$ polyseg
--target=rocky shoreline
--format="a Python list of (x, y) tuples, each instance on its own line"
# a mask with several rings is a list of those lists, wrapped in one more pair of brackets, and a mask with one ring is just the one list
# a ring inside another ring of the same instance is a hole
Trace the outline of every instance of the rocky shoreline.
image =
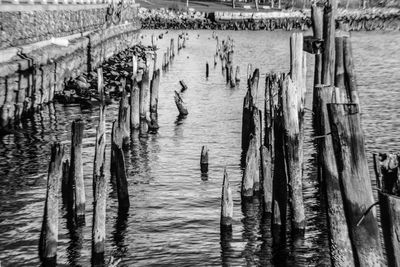
[[(201, 29), (224, 30), (265, 30), (270, 31), (282, 29), (283, 30), (306, 30), (312, 27), (310, 10), (301, 11), (297, 10), (289, 11), (285, 10), (278, 12), (261, 12), (257, 13), (247, 12), (215, 12), (209, 13), (192, 11), (186, 12), (161, 9), (153, 9), (139, 8), (139, 15), (142, 25), (142, 29), (175, 29), (194, 30)], [(338, 20), (348, 25), (349, 31), (377, 31), (381, 30), (388, 31), (396, 31), (400, 30), (400, 9), (394, 8), (369, 8), (371, 9), (355, 10), (338, 9)]]

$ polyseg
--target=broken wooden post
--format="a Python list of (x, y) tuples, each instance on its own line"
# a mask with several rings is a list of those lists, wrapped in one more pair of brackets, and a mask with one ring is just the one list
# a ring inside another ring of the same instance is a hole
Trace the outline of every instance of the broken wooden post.
[(261, 150), (262, 172), (262, 178), (263, 176), (262, 182), (264, 211), (265, 213), (270, 214), (272, 213), (272, 195), (273, 191), (272, 184), (273, 180), (272, 173), (272, 168), (271, 155), (267, 148), (268, 147), (262, 146)]
[(140, 89), (136, 80), (136, 78), (134, 78), (132, 83), (130, 99), (130, 113), (131, 111), (130, 118), (130, 123), (131, 133), (135, 130), (139, 129), (140, 125)]
[(204, 174), (208, 173), (208, 150), (207, 146), (203, 146), (201, 152), (200, 163), (201, 173)]
[(322, 84), (329, 85), (334, 84), (335, 64), (335, 28), (336, 6), (336, 0), (331, 0), (329, 4), (326, 5), (324, 9), (323, 26), (323, 34), (324, 46), (322, 58), (322, 74), (321, 76)]
[(85, 195), (85, 189), (83, 173), (82, 150), (82, 146), (84, 127), (84, 122), (80, 119), (76, 119), (72, 124), (71, 149), (70, 172), (70, 179), (72, 179), (74, 183), (75, 189), (75, 212), (78, 221), (84, 221), (85, 211), (85, 204), (86, 200)]
[(140, 100), (139, 104), (140, 114), (140, 135), (146, 135), (148, 131), (148, 127), (147, 118), (149, 117), (150, 113), (150, 94), (149, 73), (149, 69), (146, 67), (143, 74), (140, 89)]
[(129, 208), (130, 205), (128, 189), (127, 174), (126, 175), (125, 161), (123, 151), (120, 145), (122, 138), (120, 131), (118, 130), (118, 126), (115, 120), (112, 127), (112, 138), (114, 139), (112, 142), (112, 152), (114, 156), (114, 160), (115, 168), (114, 166), (117, 188), (118, 202), (118, 206), (120, 210), (125, 211)]
[(206, 63), (206, 78), (210, 77), (209, 76), (209, 65), (207, 61)]
[[(378, 225), (374, 212), (367, 212), (374, 202), (368, 168), (368, 164), (365, 155), (364, 139), (361, 127), (359, 110), (357, 104), (327, 104), (333, 144), (341, 185), (343, 201), (355, 259), (356, 266), (380, 266), (382, 259), (382, 249), (380, 241)], [(360, 221), (361, 217), (364, 220)]]
[(188, 115), (188, 111), (180, 95), (176, 90), (175, 92), (174, 99), (179, 112), (180, 116), (184, 116)]
[(301, 157), (300, 136), (298, 105), (298, 93), (296, 86), (288, 76), (283, 82), (282, 97), (282, 105), (284, 120), (284, 128), (286, 133), (285, 138), (286, 148), (285, 152), (289, 185), (289, 194), (291, 199), (290, 203), (292, 212), (292, 224), (295, 231), (304, 231), (306, 222), (305, 221), (302, 187), (302, 166)]
[(257, 150), (256, 146), (256, 142), (257, 142), (253, 135), (251, 135), (250, 140), (249, 147), (247, 151), (246, 158), (246, 164), (243, 176), (241, 193), (243, 197), (249, 197), (253, 196), (254, 192), (254, 181), (258, 179), (259, 175), (259, 165), (256, 163), (258, 162), (256, 150)]
[(179, 82), (181, 86), (181, 92), (183, 92), (188, 89), (188, 88), (184, 81), (182, 80), (179, 81)]
[(45, 266), (55, 266), (56, 262), (58, 235), (58, 197), (60, 186), (60, 182), (62, 178), (62, 169), (64, 153), (64, 147), (58, 143), (54, 143), (51, 147), (51, 158), (48, 171), (46, 199), (45, 203), (43, 220), (40, 237), (39, 246), (39, 255)]
[(154, 72), (153, 71), (153, 76), (150, 87), (150, 121), (149, 130), (154, 131), (155, 131), (159, 128), (158, 121), (158, 97), (159, 91), (160, 75), (160, 71), (159, 69)]
[(353, 60), (351, 43), (351, 39), (348, 37), (344, 37), (343, 40), (343, 48), (344, 64), (345, 78), (345, 82), (347, 89), (348, 94), (350, 98), (351, 103), (359, 104), (359, 96), (357, 86)]
[(231, 229), (232, 227), (233, 211), (233, 205), (232, 192), (230, 186), (228, 174), (225, 167), (224, 171), (224, 175), (222, 188), (221, 207), (221, 217), (220, 224), (222, 229)]
[(253, 72), (252, 68), (252, 64), (249, 63), (247, 67), (247, 79), (248, 81), (251, 77)]
[(235, 76), (235, 80), (236, 84), (240, 82), (240, 68), (238, 65), (236, 68)]
[(332, 145), (332, 139), (327, 108), (327, 104), (332, 102), (332, 96), (335, 89), (331, 86), (326, 86), (321, 85), (314, 87), (317, 105), (315, 111), (318, 116), (316, 116), (318, 128), (316, 130), (316, 134), (320, 137), (318, 140), (318, 161), (322, 168), (321, 177), (324, 190), (326, 193), (326, 205), (327, 215), (330, 237), (330, 253), (333, 266), (355, 266), (352, 248), (343, 203), (340, 186), (339, 176), (335, 157)]
[(93, 174), (93, 195), (94, 201), (92, 233), (92, 264), (95, 265), (104, 264), (104, 253), (106, 230), (106, 208), (107, 188), (107, 184), (104, 173), (105, 161), (106, 137), (105, 132), (106, 128), (105, 123), (105, 104), (100, 105), (99, 124), (96, 130), (96, 135), (95, 152)]

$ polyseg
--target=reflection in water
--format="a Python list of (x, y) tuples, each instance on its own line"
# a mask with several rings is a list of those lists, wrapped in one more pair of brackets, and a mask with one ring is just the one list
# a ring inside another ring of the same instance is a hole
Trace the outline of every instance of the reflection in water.
[(67, 254), (68, 262), (70, 266), (77, 266), (80, 258), (81, 257), (81, 253), (83, 238), (83, 223), (78, 224), (75, 220), (74, 217), (75, 219), (72, 206), (66, 208), (66, 212), (65, 213), (64, 218), (66, 221), (66, 228), (68, 229), (69, 243), (68, 241)]
[(235, 252), (231, 245), (232, 240), (233, 242), (232, 233), (232, 228), (227, 228), (223, 226), (221, 226), (220, 235), (221, 256), (222, 262), (222, 266), (227, 267), (235, 266), (233, 261), (230, 259), (234, 258), (234, 256)]
[(128, 245), (125, 242), (127, 232), (128, 220), (129, 215), (128, 211), (122, 211), (124, 210), (120, 211), (119, 210), (114, 227), (114, 231), (112, 232), (112, 236), (113, 244), (116, 249), (113, 253), (113, 257), (117, 259), (124, 258), (126, 257)]
[(242, 212), (244, 216), (242, 220), (243, 226), (243, 230), (242, 235), (243, 239), (246, 243), (243, 253), (244, 258), (245, 257), (247, 265), (252, 265), (256, 264), (256, 258), (255, 258), (257, 246), (257, 240), (259, 231), (262, 207), (261, 203), (258, 196), (247, 198), (242, 198)]

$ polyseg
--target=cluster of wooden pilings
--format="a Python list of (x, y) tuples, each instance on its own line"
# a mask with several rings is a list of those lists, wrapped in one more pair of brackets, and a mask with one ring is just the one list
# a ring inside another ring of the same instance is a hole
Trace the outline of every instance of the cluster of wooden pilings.
[[(145, 137), (150, 133), (155, 133), (159, 129), (158, 120), (158, 96), (160, 80), (160, 70), (156, 68), (156, 56), (150, 52), (146, 57), (146, 61), (139, 60), (134, 54), (132, 58), (133, 74), (128, 80), (122, 79), (120, 88), (121, 96), (119, 103), (118, 118), (112, 122), (110, 167), (111, 182), (116, 185), (119, 213), (127, 213), (130, 206), (127, 175), (124, 156), (124, 151), (129, 148), (131, 137), (135, 134), (139, 134), (139, 137)], [(51, 144), (51, 158), (48, 173), (46, 198), (44, 214), (39, 246), (39, 254), (44, 266), (56, 266), (58, 235), (58, 202), (60, 187), (62, 192), (62, 199), (67, 211), (67, 217), (75, 228), (85, 225), (86, 196), (83, 173), (82, 146), (84, 135), (85, 122), (81, 119), (76, 119), (72, 124), (70, 159), (66, 159), (65, 152), (65, 146), (58, 143)], [(93, 175), (93, 199), (92, 248), (92, 266), (104, 266), (106, 218), (107, 182), (105, 178), (106, 140), (105, 114), (106, 110), (104, 91), (103, 70), (98, 68), (98, 90), (100, 97), (99, 122), (96, 132), (96, 138)], [(171, 39), (171, 58), (175, 53), (173, 39)], [(109, 266), (116, 266), (119, 260), (109, 263)], [(152, 59), (154, 64), (150, 67)], [(178, 47), (183, 48), (179, 43)]]
[[(255, 198), (263, 200), (263, 213), (270, 216), (274, 242), (285, 242), (287, 229), (296, 237), (304, 235), (307, 222), (305, 214), (302, 185), (304, 158), (304, 124), (305, 112), (313, 112), (313, 121), (315, 136), (307, 137), (315, 140), (317, 149), (318, 178), (326, 209), (331, 259), (332, 266), (382, 266), (385, 262), (384, 255), (379, 233), (382, 226), (388, 266), (399, 266), (400, 262), (399, 252), (400, 242), (396, 234), (399, 230), (400, 206), (400, 188), (398, 180), (399, 157), (391, 154), (375, 155), (375, 171), (377, 175), (379, 194), (379, 200), (375, 203), (369, 174), (363, 132), (361, 126), (359, 99), (353, 61), (350, 35), (339, 25), (335, 26), (336, 2), (331, 2), (323, 6), (312, 5), (313, 36), (305, 36), (301, 33), (293, 33), (290, 39), (290, 73), (267, 73), (265, 82), (264, 101), (260, 101), (258, 86), (260, 75), (258, 69), (248, 75), (248, 87), (243, 104), (242, 133), (242, 165), (244, 169), (241, 189), (242, 203)], [(233, 215), (232, 192), (230, 188), (228, 176), (225, 169), (223, 183), (221, 209), (221, 232), (231, 228)], [(312, 111), (305, 108), (306, 84), (306, 52), (313, 54), (315, 58)], [(381, 223), (379, 224), (373, 207), (379, 203), (381, 212)]]
[[(221, 65), (221, 70), (226, 79), (226, 83), (230, 85), (233, 88), (239, 84), (240, 80), (240, 67), (238, 66), (234, 67), (233, 61), (234, 49), (234, 40), (229, 37), (225, 40), (220, 41), (218, 35), (217, 36), (214, 31), (212, 36), (216, 41), (216, 51), (214, 57), (214, 67), (218, 66), (216, 65), (219, 57)], [(209, 75), (209, 65), (207, 61), (206, 66), (206, 79)]]

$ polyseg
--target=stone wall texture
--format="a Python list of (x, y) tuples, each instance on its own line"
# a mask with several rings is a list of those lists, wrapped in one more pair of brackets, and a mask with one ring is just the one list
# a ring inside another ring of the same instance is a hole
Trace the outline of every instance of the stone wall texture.
[[(0, 130), (12, 127), (12, 123), (42, 107), (42, 105), (52, 100), (55, 92), (63, 90), (65, 83), (68, 79), (76, 77), (84, 72), (89, 72), (97, 67), (105, 60), (115, 54), (137, 44), (141, 26), (137, 16), (137, 5), (124, 10), (123, 18), (120, 24), (116, 25), (112, 23), (107, 25), (101, 18), (92, 18), (86, 29), (94, 28), (89, 34), (70, 40), (69, 46), (60, 46), (52, 44), (24, 53), (15, 56), (8, 62), (0, 63)], [(38, 38), (47, 39), (43, 36), (50, 33), (57, 32), (62, 36), (73, 33), (78, 25), (74, 19), (69, 25), (48, 27), (45, 31), (46, 25), (53, 22), (44, 21), (38, 29), (31, 29), (31, 38), (28, 33), (29, 27), (18, 25), (28, 30), (14, 38), (12, 42), (32, 42)], [(92, 14), (105, 14), (107, 11), (95, 8)], [(74, 18), (83, 16), (78, 10), (74, 15), (68, 14)], [(38, 18), (36, 13), (33, 20), (29, 18), (23, 18), (31, 22)], [(52, 20), (54, 14), (50, 14), (46, 18)]]

